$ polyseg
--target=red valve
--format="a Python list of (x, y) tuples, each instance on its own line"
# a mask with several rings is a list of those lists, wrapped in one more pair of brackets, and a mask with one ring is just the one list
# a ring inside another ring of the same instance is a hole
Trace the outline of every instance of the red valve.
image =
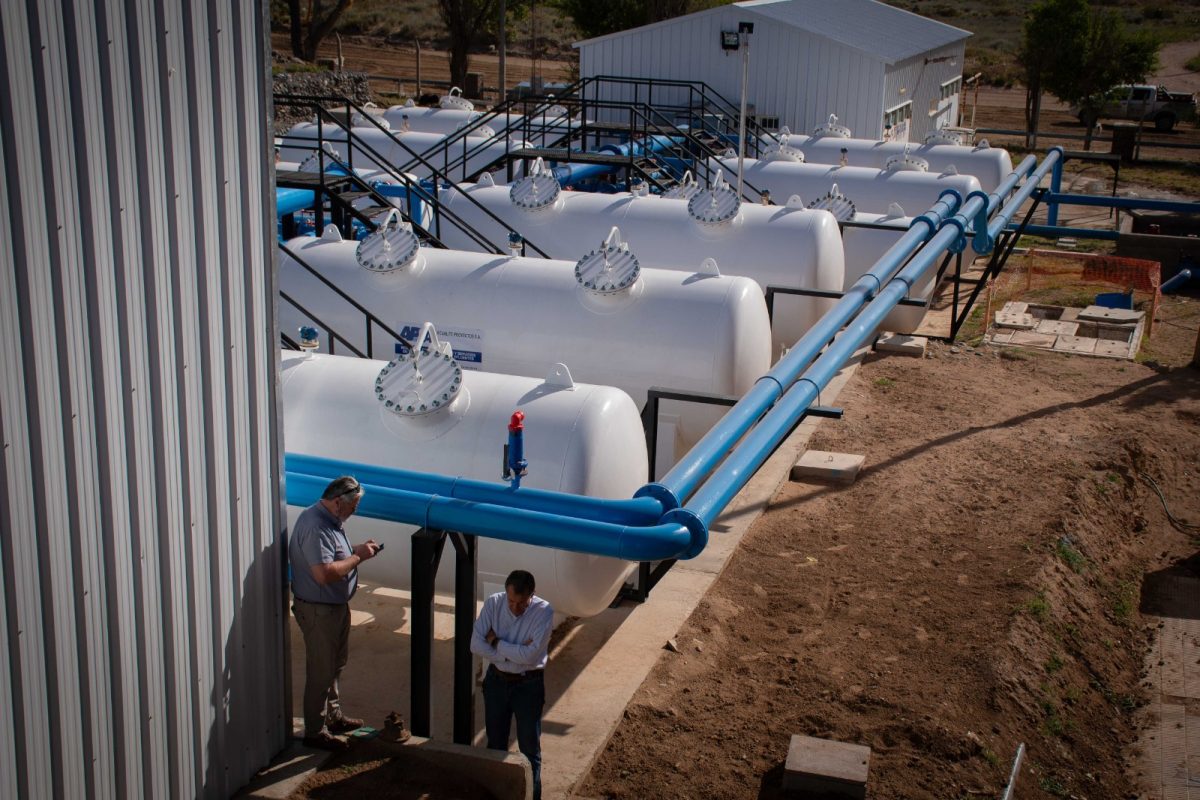
[(524, 413), (518, 409), (512, 415), (508, 427), (509, 433), (514, 433), (519, 431), (523, 431), (523, 424), (525, 417)]

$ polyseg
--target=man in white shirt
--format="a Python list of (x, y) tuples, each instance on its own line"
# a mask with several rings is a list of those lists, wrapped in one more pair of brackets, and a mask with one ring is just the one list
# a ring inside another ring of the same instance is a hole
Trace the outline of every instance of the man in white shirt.
[(540, 740), (541, 718), (545, 700), (544, 675), (549, 641), (553, 625), (553, 611), (549, 603), (534, 594), (535, 582), (531, 573), (517, 569), (506, 578), (504, 591), (487, 597), (473, 629), (471, 651), (488, 662), (483, 685), (485, 708), (485, 725), (488, 748), (507, 751), (512, 719), (516, 718), (518, 749), (531, 763), (534, 786), (533, 800), (541, 800), (541, 763)]

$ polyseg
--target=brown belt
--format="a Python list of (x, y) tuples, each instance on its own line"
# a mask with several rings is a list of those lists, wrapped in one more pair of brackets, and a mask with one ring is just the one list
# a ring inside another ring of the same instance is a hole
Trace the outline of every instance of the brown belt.
[(544, 668), (535, 669), (519, 673), (511, 673), (500, 670), (493, 664), (489, 666), (489, 670), (495, 673), (507, 682), (519, 682), (540, 676), (544, 673)]

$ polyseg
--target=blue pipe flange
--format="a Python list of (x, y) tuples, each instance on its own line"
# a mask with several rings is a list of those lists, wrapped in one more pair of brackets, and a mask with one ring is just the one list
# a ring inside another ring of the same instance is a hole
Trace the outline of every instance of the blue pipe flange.
[(922, 222), (926, 224), (927, 229), (923, 237), (923, 242), (928, 242), (938, 230), (939, 222), (929, 211), (914, 218), (910, 224), (910, 230), (915, 227), (918, 223)]
[(988, 214), (991, 195), (980, 190), (975, 190), (970, 193), (967, 198), (968, 203), (972, 198), (979, 197), (982, 202), (980, 210), (975, 214), (973, 222), (974, 234), (972, 246), (977, 254), (986, 255), (992, 251), (994, 242), (988, 231)]
[(708, 529), (698, 515), (685, 508), (676, 508), (666, 513), (661, 520), (662, 523), (674, 523), (679, 524), (686, 528), (692, 536), (688, 549), (679, 556), (684, 559), (694, 558), (702, 552), (707, 544), (708, 538)]
[(939, 193), (938, 200), (941, 201), (946, 195), (950, 195), (954, 200), (952, 208), (948, 211), (949, 215), (955, 214), (963, 204), (963, 200), (960, 193), (955, 189), (951, 188), (947, 188)]
[(681, 503), (674, 493), (667, 487), (659, 483), (648, 483), (639, 488), (634, 494), (634, 498), (648, 497), (659, 502), (665, 512), (669, 512), (680, 507)]
[(951, 225), (957, 228), (959, 232), (958, 236), (954, 240), (947, 249), (951, 252), (956, 254), (961, 253), (965, 250), (967, 245), (966, 232), (966, 227), (963, 220), (956, 215), (947, 219), (943, 222), (943, 226)]

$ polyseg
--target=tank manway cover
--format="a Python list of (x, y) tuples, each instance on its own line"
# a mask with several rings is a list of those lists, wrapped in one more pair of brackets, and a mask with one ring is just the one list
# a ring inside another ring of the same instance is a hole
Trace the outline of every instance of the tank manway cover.
[(688, 202), (688, 211), (690, 216), (702, 224), (715, 225), (730, 221), (739, 213), (740, 201), (736, 191), (719, 178), (717, 182), (709, 188), (695, 193)]
[(854, 203), (841, 193), (835, 183), (829, 193), (815, 200), (808, 205), (808, 209), (821, 210), (826, 210), (832, 213), (835, 218), (840, 221), (848, 221), (854, 217), (856, 210)]
[(381, 226), (360, 242), (356, 249), (356, 259), (361, 266), (369, 271), (382, 274), (404, 269), (413, 263), (419, 248), (419, 240), (409, 224), (401, 221), (396, 210), (392, 210)]
[(510, 189), (510, 199), (517, 206), (526, 210), (539, 210), (552, 206), (561, 192), (561, 188), (556, 178), (549, 171), (537, 171), (515, 182)]
[(638, 260), (629, 250), (627, 244), (619, 241), (619, 232), (615, 227), (601, 247), (587, 254), (576, 263), (575, 276), (578, 283), (585, 288), (601, 294), (613, 294), (626, 290), (635, 283), (640, 273), (640, 265)]
[(449, 354), (426, 349), (419, 356), (411, 352), (397, 356), (382, 369), (375, 383), (377, 398), (387, 409), (401, 416), (418, 416), (438, 411), (450, 405), (462, 388), (462, 369)]

